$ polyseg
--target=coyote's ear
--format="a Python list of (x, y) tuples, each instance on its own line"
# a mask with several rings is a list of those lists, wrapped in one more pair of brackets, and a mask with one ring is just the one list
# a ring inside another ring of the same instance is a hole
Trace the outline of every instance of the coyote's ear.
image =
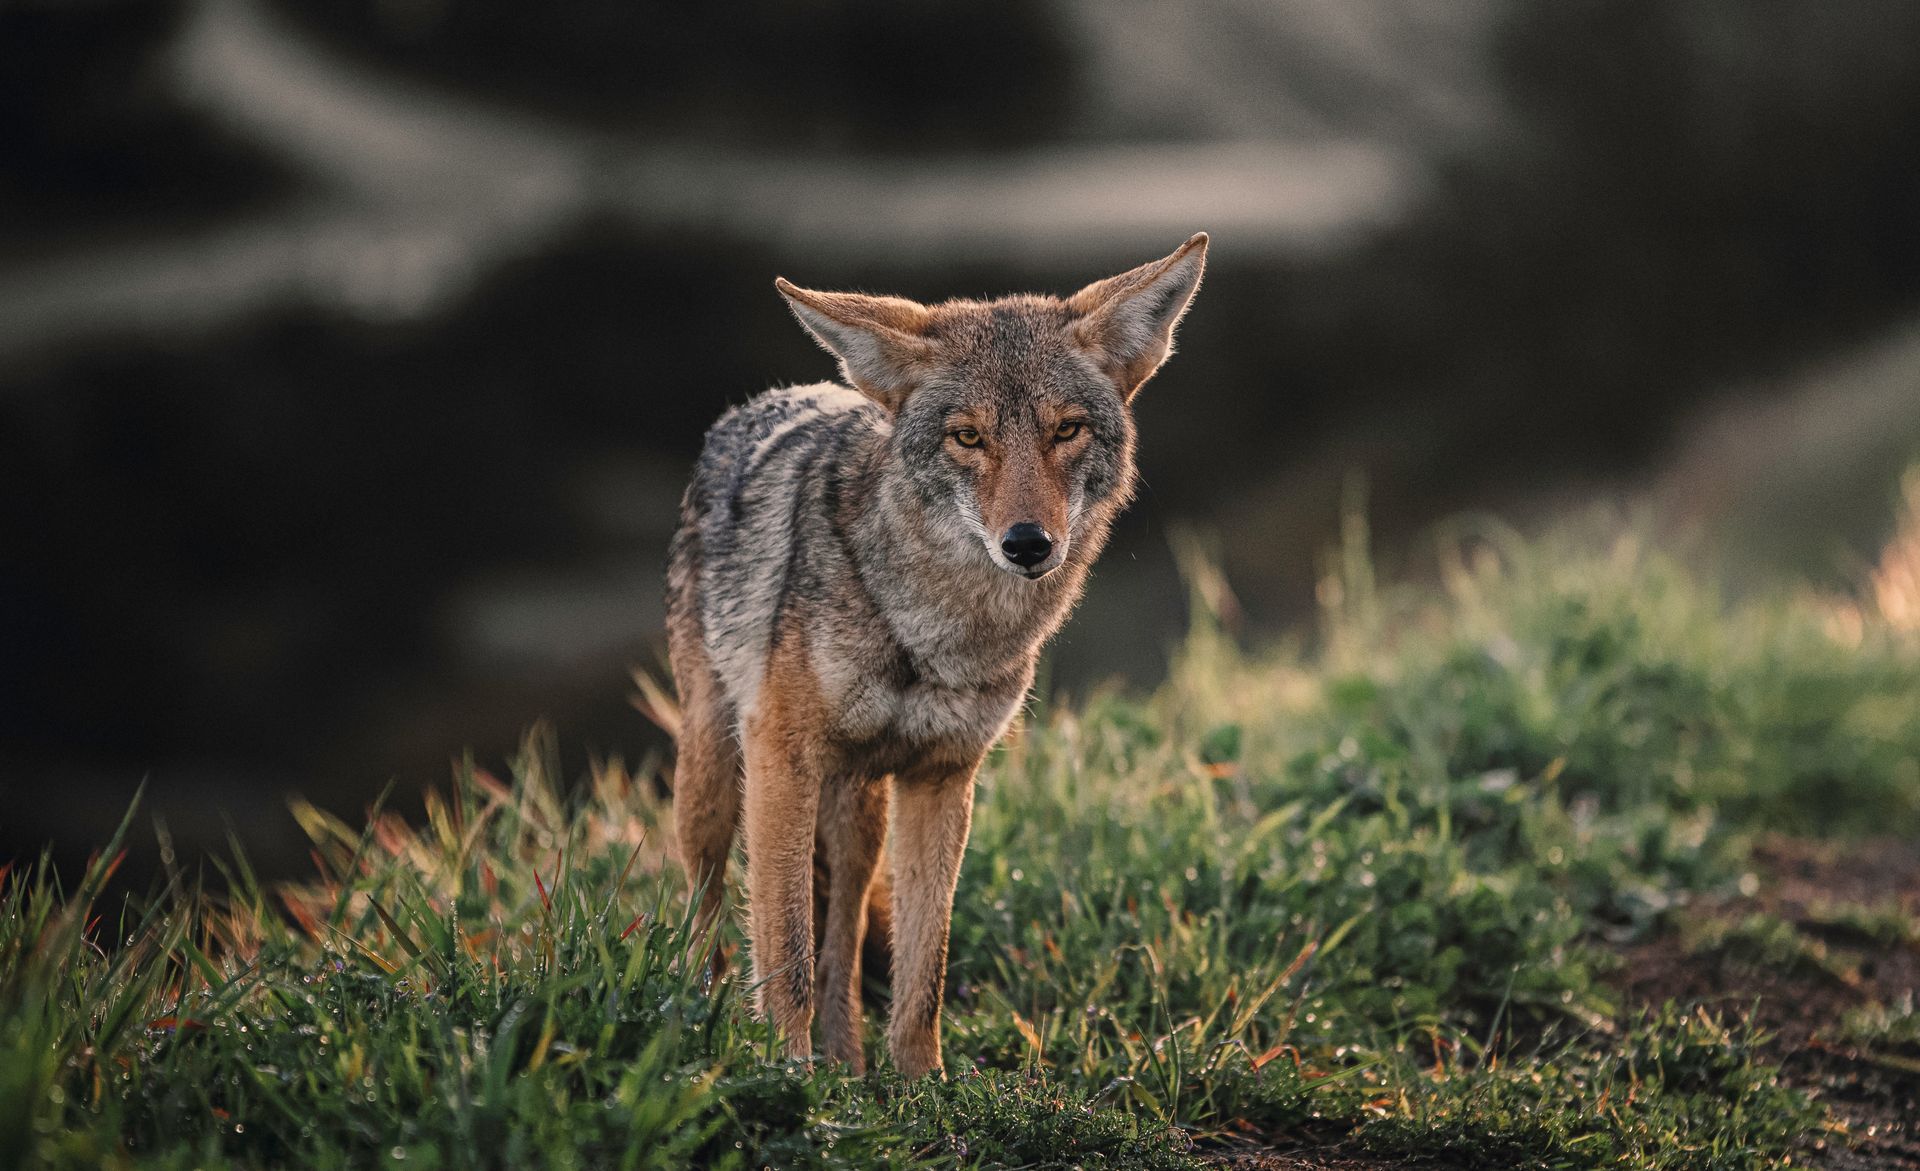
[(1080, 317), (1074, 327), (1077, 338), (1116, 379), (1124, 396), (1130, 400), (1172, 353), (1174, 331), (1201, 284), (1209, 236), (1200, 232), (1169, 256), (1088, 286), (1065, 302)]
[(804, 290), (779, 277), (774, 283), (802, 325), (837, 359), (849, 383), (891, 411), (898, 409), (931, 355), (933, 346), (923, 336), (929, 312), (923, 305), (901, 298)]

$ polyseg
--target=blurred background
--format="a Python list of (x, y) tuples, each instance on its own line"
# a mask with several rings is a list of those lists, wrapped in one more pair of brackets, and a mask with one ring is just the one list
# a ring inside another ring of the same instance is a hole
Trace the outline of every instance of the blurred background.
[(1183, 525), (1213, 534), (1253, 631), (1280, 631), (1312, 612), (1315, 556), (1336, 531), (1343, 482), (1361, 475), (1383, 560), (1406, 567), (1436, 520), (1483, 509), (1527, 526), (1604, 499), (1701, 543), (1743, 583), (1848, 580), (1888, 534), (1899, 472), (1920, 450), (1920, 7), (1903, 1), (1635, 0), (1402, 4), (1387, 0), (748, 0), (707, 8), (601, 0), (10, 0), (0, 15), (0, 860), (53, 846), (69, 862), (106, 837), (143, 778), (183, 857), (222, 845), (229, 825), (268, 875), (306, 867), (286, 794), (352, 813), (393, 780), (403, 805), (464, 749), (495, 760), (543, 716), (573, 753), (641, 757), (660, 741), (628, 703), (628, 667), (661, 663), (660, 571), (680, 489), (708, 422), (762, 387), (831, 375), (770, 288), (772, 277), (922, 297), (1071, 290), (1212, 231), (1211, 270), (1174, 360), (1141, 399), (1143, 491), (1049, 664), (1051, 687), (1079, 694), (1113, 676), (1150, 687), (1187, 620), (1167, 534)]

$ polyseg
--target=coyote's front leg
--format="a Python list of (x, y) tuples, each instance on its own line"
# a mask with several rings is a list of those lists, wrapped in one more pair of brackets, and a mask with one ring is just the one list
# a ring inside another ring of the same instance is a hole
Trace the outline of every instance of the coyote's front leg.
[(896, 777), (890, 843), (894, 889), (894, 933), (893, 998), (889, 1026), (889, 1044), (894, 1065), (909, 1079), (942, 1069), (940, 1026), (951, 913), (956, 884), (969, 832), (976, 760), (962, 767), (949, 765), (903, 773)]
[(750, 721), (745, 740), (745, 818), (749, 929), (757, 1002), (761, 1015), (772, 1022), (783, 1039), (783, 1053), (790, 1058), (810, 1057), (815, 975), (812, 883), (817, 809), (824, 774), (811, 748), (813, 729), (794, 728), (777, 705)]

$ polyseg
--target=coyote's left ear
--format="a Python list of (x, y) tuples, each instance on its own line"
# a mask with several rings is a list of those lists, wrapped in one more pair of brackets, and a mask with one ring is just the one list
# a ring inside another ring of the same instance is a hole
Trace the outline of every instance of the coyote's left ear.
[(934, 349), (923, 335), (929, 314), (923, 305), (901, 298), (815, 291), (800, 288), (779, 277), (774, 283), (800, 322), (837, 359), (847, 380), (891, 412), (899, 409)]
[(1209, 237), (1200, 232), (1169, 256), (1088, 286), (1065, 302), (1081, 319), (1073, 326), (1080, 341), (1115, 378), (1124, 396), (1130, 400), (1172, 353), (1174, 331), (1197, 290), (1203, 274)]

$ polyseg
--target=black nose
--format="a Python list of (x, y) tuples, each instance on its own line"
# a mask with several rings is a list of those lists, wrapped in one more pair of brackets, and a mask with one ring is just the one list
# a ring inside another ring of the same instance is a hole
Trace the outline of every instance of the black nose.
[(1008, 560), (1021, 568), (1029, 568), (1046, 560), (1052, 552), (1053, 542), (1049, 534), (1037, 524), (1024, 522), (1012, 526), (1005, 535), (1000, 546)]

